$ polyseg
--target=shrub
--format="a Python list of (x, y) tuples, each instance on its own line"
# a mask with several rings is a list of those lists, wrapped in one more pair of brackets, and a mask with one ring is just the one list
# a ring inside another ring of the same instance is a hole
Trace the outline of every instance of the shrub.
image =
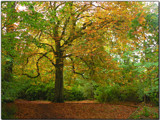
[[(29, 100), (45, 100), (54, 101), (54, 84), (53, 82), (51, 83), (41, 83), (38, 85), (33, 85), (25, 86), (27, 87), (23, 89), (19, 94), (18, 98)], [(83, 93), (79, 90), (75, 88), (73, 88), (70, 90), (64, 89), (64, 100), (70, 101), (75, 100), (84, 100), (84, 98)]]
[(151, 92), (146, 95), (150, 102), (151, 102), (155, 105), (158, 106), (159, 104), (159, 96), (158, 92), (153, 91)]
[(159, 82), (157, 81), (155, 82), (156, 84), (148, 89), (148, 91), (145, 91), (145, 93), (147, 97), (148, 99), (149, 97), (149, 101), (150, 101), (154, 104), (158, 106), (159, 104), (159, 88), (158, 90), (159, 86), (158, 87), (159, 83), (158, 85)]
[(43, 89), (44, 89), (43, 86), (44, 85), (37, 85), (39, 86), (35, 85), (31, 85), (33, 86), (29, 86), (31, 87), (27, 89), (26, 92), (26, 99), (31, 100), (42, 100), (46, 99), (45, 92)]
[(75, 100), (80, 101), (78, 100), (83, 100), (86, 98), (83, 96), (83, 92), (82, 92), (79, 90), (73, 87), (71, 90), (69, 90), (65, 89), (64, 92), (64, 100), (71, 101)]
[(49, 86), (45, 88), (47, 89), (46, 92), (46, 100), (53, 101), (54, 101), (54, 89), (55, 91), (54, 87)]
[(94, 97), (96, 93), (95, 92), (98, 86), (98, 84), (97, 84), (93, 81), (91, 82), (85, 83), (83, 87), (82, 86), (82, 91), (84, 95), (84, 97), (86, 97), (88, 99), (94, 99)]
[(44, 83), (41, 83), (37, 85), (32, 85), (32, 84), (28, 86), (21, 91), (20, 92), (18, 98), (29, 100), (47, 100), (54, 101), (54, 97), (53, 99), (54, 93), (54, 84), (52, 83), (46, 83), (48, 84)]
[(97, 88), (95, 98), (100, 102), (107, 102), (116, 101), (120, 99), (120, 90), (119, 92), (120, 87), (117, 85), (112, 86), (100, 87)]
[(120, 92), (121, 90), (121, 101), (136, 101), (136, 102), (140, 101), (138, 92), (138, 88), (134, 86), (124, 86), (126, 87), (121, 87)]
[(2, 98), (2, 102), (12, 102), (16, 99), (18, 98), (20, 91), (21, 91), (30, 84), (28, 81), (24, 80), (22, 81), (13, 81), (9, 82), (5, 81), (2, 81), (2, 92), (1, 90)]
[(97, 88), (95, 98), (100, 102), (109, 102), (113, 101), (111, 102), (118, 101), (138, 101), (136, 102), (141, 101), (137, 98), (139, 97), (138, 94), (138, 88), (137, 88), (133, 86), (124, 86), (124, 87), (114, 84), (116, 85), (103, 87), (98, 87), (98, 90)]

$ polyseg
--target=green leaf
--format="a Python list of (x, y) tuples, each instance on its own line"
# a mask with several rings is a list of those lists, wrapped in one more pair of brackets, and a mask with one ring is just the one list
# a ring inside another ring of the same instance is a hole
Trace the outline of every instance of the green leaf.
[(152, 64), (156, 65), (154, 66), (158, 66), (158, 62), (156, 62)]
[(52, 17), (50, 20), (51, 23), (54, 23), (55, 21), (54, 17), (53, 19)]
[(145, 71), (147, 69), (143, 68), (138, 68), (133, 70), (136, 71), (140, 73)]
[(117, 58), (112, 59), (116, 61), (120, 59), (116, 57)]
[(135, 63), (134, 66), (141, 66), (143, 64), (141, 63)]
[(152, 63), (154, 62), (147, 62), (143, 65), (147, 68), (149, 68), (153, 66), (158, 66), (158, 62)]
[(30, 10), (34, 11), (34, 8), (31, 4), (29, 7), (29, 11)]

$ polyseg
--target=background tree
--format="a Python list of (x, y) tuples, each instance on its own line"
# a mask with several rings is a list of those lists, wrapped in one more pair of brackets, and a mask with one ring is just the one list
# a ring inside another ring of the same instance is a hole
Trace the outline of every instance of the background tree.
[(8, 81), (8, 82), (12, 80), (13, 78), (13, 68), (14, 58), (16, 54), (15, 48), (17, 40), (16, 35), (17, 35), (16, 28), (17, 27), (15, 23), (17, 22), (17, 15), (15, 7), (16, 7), (17, 2), (2, 2), (2, 25), (1, 29), (2, 33), (2, 64), (2, 80)]

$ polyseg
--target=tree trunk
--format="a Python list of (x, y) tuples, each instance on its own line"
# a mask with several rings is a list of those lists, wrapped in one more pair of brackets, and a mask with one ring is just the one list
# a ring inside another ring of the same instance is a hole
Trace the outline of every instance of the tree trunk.
[(57, 50), (56, 54), (55, 58), (56, 56), (56, 60), (55, 71), (56, 71), (55, 76), (55, 97), (54, 101), (57, 103), (63, 103), (64, 101), (63, 90), (64, 92), (63, 87), (63, 53), (60, 48), (60, 43), (59, 40), (56, 44), (56, 52)]
[[(18, 2), (8, 2), (7, 5), (8, 8), (11, 8), (9, 12), (7, 12), (7, 19), (11, 21), (7, 23), (9, 24), (7, 25), (6, 26), (7, 34), (9, 33), (11, 33), (9, 34), (14, 33), (15, 29), (15, 25), (13, 21), (16, 21), (17, 17), (12, 15), (14, 14), (12, 13), (16, 13), (16, 11), (15, 7), (17, 3)], [(8, 56), (12, 57), (12, 60), (10, 61), (6, 61), (4, 72), (4, 76), (3, 79), (8, 82), (10, 82), (13, 78), (12, 72), (13, 66), (14, 57), (13, 59), (12, 55), (8, 54), (9, 53), (11, 52), (9, 51), (7, 51), (7, 52)], [(14, 37), (13, 36), (12, 38), (10, 34), (8, 38), (9, 45), (12, 45), (12, 48), (11, 46), (10, 50), (14, 50), (14, 44), (13, 46), (12, 43), (14, 41)]]
[(12, 74), (13, 62), (11, 61), (6, 61), (6, 63), (4, 73), (4, 78), (3, 79), (8, 82), (12, 80)]
[(56, 73), (55, 80), (55, 102), (59, 103), (63, 103), (64, 102), (63, 91), (63, 61), (62, 61), (58, 59), (57, 58), (56, 62), (61, 64), (56, 64), (55, 70), (56, 68), (56, 72), (55, 75)]

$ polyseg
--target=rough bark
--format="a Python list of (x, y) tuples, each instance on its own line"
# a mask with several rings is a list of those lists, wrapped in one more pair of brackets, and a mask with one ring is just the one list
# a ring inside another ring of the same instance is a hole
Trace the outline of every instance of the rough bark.
[(60, 41), (57, 41), (56, 44), (56, 55), (55, 53), (56, 57), (56, 61), (55, 70), (56, 71), (55, 76), (55, 97), (54, 101), (57, 103), (63, 103), (64, 101), (63, 90), (64, 92), (63, 87), (63, 65), (64, 67), (63, 62), (64, 58), (63, 57), (63, 51), (61, 51), (60, 46)]
[(56, 72), (55, 75), (56, 73), (55, 84), (55, 102), (59, 103), (63, 103), (64, 102), (63, 91), (63, 62), (64, 61), (60, 60), (60, 58), (55, 61), (60, 64), (56, 64), (55, 70), (56, 68)]

